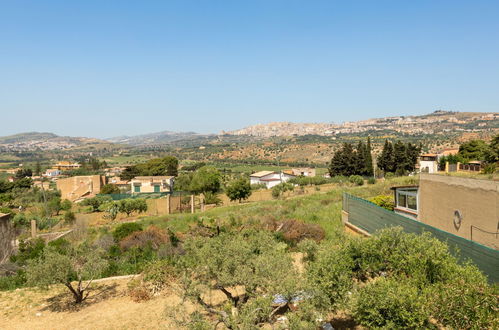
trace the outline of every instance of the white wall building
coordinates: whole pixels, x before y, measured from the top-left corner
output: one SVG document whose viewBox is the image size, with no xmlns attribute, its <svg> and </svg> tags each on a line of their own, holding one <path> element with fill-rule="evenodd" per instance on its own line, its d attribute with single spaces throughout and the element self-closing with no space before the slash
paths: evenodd
<svg viewBox="0 0 499 330">
<path fill-rule="evenodd" d="M 290 179 L 296 177 L 293 175 L 281 172 L 267 171 L 261 171 L 250 175 L 250 184 L 263 184 L 269 189 L 277 185 L 282 182 L 286 182 Z"/>
<path fill-rule="evenodd" d="M 438 171 L 438 155 L 434 154 L 424 154 L 420 156 L 419 164 L 419 168 L 420 172 L 425 173 L 437 173 Z"/>
</svg>

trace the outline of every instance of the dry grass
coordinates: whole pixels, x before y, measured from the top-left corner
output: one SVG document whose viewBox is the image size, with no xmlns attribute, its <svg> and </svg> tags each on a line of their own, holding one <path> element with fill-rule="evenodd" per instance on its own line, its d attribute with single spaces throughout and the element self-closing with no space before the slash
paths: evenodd
<svg viewBox="0 0 499 330">
<path fill-rule="evenodd" d="M 54 286 L 47 290 L 43 290 L 28 288 L 5 292 L 0 292 L 0 329 L 87 329 L 155 329 L 159 328 L 178 329 L 178 325 L 168 318 L 165 310 L 181 304 L 181 298 L 170 292 L 141 303 L 135 303 L 127 295 L 127 284 L 131 279 L 117 279 L 115 280 L 99 282 L 87 300 L 79 306 L 75 306 L 70 296 L 65 288 L 61 286 Z"/>
</svg>

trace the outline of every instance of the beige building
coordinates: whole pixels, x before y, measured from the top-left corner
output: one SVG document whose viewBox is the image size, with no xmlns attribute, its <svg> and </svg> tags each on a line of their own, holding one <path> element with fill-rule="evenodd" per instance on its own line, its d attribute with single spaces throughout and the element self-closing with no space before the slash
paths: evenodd
<svg viewBox="0 0 499 330">
<path fill-rule="evenodd" d="M 87 176 L 76 176 L 57 180 L 57 189 L 61 191 L 61 199 L 67 199 L 73 201 L 77 201 L 84 198 L 93 197 L 100 192 L 101 188 L 106 182 L 106 177 L 98 175 L 91 175 Z"/>
<path fill-rule="evenodd" d="M 419 187 L 395 187 L 396 212 L 450 233 L 495 249 L 499 249 L 499 181 L 483 180 L 445 175 L 425 174 L 421 173 Z"/>
<path fill-rule="evenodd" d="M 54 165 L 52 169 L 56 169 L 60 171 L 72 170 L 77 169 L 81 167 L 81 165 L 77 163 L 72 163 L 68 161 L 60 161 L 60 162 Z"/>
<path fill-rule="evenodd" d="M 291 175 L 298 176 L 314 177 L 316 176 L 316 172 L 315 168 L 291 168 L 293 169 L 289 170 Z M 283 171 L 286 172 L 288 171 Z"/>
<path fill-rule="evenodd" d="M 171 192 L 173 191 L 174 177 L 172 176 L 139 176 L 134 178 L 130 181 L 131 191 L 132 194 L 137 193 L 154 193 Z"/>
</svg>

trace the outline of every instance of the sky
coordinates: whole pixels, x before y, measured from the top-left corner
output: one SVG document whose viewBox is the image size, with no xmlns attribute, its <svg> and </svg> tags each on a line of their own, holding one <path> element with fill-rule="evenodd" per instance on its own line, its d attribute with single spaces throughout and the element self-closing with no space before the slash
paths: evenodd
<svg viewBox="0 0 499 330">
<path fill-rule="evenodd" d="M 440 109 L 458 111 L 499 112 L 499 1 L 420 0 L 416 1 L 357 1 L 231 0 L 129 1 L 121 0 L 49 1 L 0 0 L 0 136 L 31 131 L 51 132 L 61 135 L 99 137 L 142 134 L 166 130 L 215 133 L 273 121 L 314 122 L 341 122 L 388 116 L 425 114 Z"/>
</svg>

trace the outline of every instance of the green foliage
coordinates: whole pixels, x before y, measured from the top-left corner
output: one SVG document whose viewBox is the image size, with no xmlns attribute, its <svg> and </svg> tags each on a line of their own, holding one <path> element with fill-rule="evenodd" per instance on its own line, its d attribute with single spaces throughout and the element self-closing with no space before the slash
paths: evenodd
<svg viewBox="0 0 499 330">
<path fill-rule="evenodd" d="M 355 299 L 353 313 L 355 320 L 365 327 L 372 328 L 407 329 L 424 329 L 431 328 L 429 321 L 429 312 L 426 308 L 424 298 L 419 292 L 417 288 L 405 279 L 399 278 L 380 278 L 375 281 L 366 285 L 360 289 L 358 295 Z"/>
<path fill-rule="evenodd" d="M 15 227 L 29 227 L 30 225 L 30 218 L 29 220 L 25 213 L 18 213 L 13 217 L 11 218 L 13 223 Z"/>
<path fill-rule="evenodd" d="M 142 213 L 147 211 L 147 204 L 145 199 L 137 198 L 135 199 L 125 199 L 118 201 L 118 206 L 119 212 L 121 212 L 126 213 L 128 217 L 129 216 L 134 212 Z"/>
<path fill-rule="evenodd" d="M 364 178 L 358 175 L 351 175 L 349 178 L 349 182 L 350 182 L 358 186 L 362 186 L 364 183 Z"/>
<path fill-rule="evenodd" d="M 340 249 L 327 245 L 316 254 L 315 261 L 309 263 L 307 270 L 307 280 L 314 289 L 314 296 L 318 306 L 328 306 L 328 308 L 337 308 L 344 302 L 348 292 L 350 291 L 353 285 L 352 270 L 354 265 L 351 257 L 346 250 Z"/>
<path fill-rule="evenodd" d="M 379 206 L 388 210 L 393 211 L 395 206 L 394 199 L 395 198 L 391 195 L 379 195 L 369 199 L 371 202 Z"/>
<path fill-rule="evenodd" d="M 232 201 L 237 200 L 242 201 L 243 199 L 247 199 L 251 194 L 251 186 L 248 180 L 244 178 L 240 178 L 231 182 L 226 189 L 226 193 L 230 200 Z"/>
<path fill-rule="evenodd" d="M 178 191 L 190 191 L 190 187 L 193 175 L 195 175 L 192 173 L 181 173 L 175 179 L 175 184 L 174 182 L 175 190 Z"/>
<path fill-rule="evenodd" d="M 117 226 L 114 230 L 112 234 L 115 241 L 115 242 L 119 242 L 123 239 L 128 236 L 132 233 L 138 231 L 142 231 L 143 229 L 142 225 L 138 223 L 134 222 L 130 222 L 128 223 L 124 223 Z"/>
<path fill-rule="evenodd" d="M 416 282 L 424 284 L 429 284 L 444 280 L 454 271 L 454 266 L 457 262 L 456 258 L 451 255 L 446 244 L 433 237 L 428 232 L 421 235 L 404 233 L 401 227 L 395 227 L 382 230 L 378 232 L 373 236 L 367 239 L 359 240 L 352 240 L 348 248 L 355 264 L 354 268 L 355 276 L 359 279 L 364 279 L 378 276 L 382 274 L 398 275 L 412 278 Z"/>
<path fill-rule="evenodd" d="M 266 189 L 267 188 L 265 184 L 251 184 L 251 189 L 254 190 Z"/>
<path fill-rule="evenodd" d="M 393 144 L 390 141 L 386 140 L 381 153 L 378 157 L 377 163 L 379 168 L 383 170 L 385 173 L 395 173 L 398 175 L 404 175 L 409 172 L 413 172 L 418 158 L 421 151 L 421 146 L 417 146 L 410 143 L 405 144 L 399 140 Z"/>
<path fill-rule="evenodd" d="M 62 208 L 61 205 L 61 198 L 59 197 L 54 197 L 49 200 L 47 204 L 47 207 L 50 213 L 50 215 L 58 215 Z"/>
<path fill-rule="evenodd" d="M 107 219 L 112 220 L 114 221 L 117 217 L 118 214 L 120 210 L 120 203 L 115 201 L 110 201 L 105 203 L 104 203 L 99 206 L 99 211 L 108 213 L 107 214 L 103 216 Z"/>
<path fill-rule="evenodd" d="M 294 191 L 294 186 L 292 183 L 286 182 L 282 182 L 277 185 L 273 187 L 272 188 L 272 195 L 274 198 L 278 198 L 282 196 L 283 194 L 284 193 L 288 191 Z"/>
<path fill-rule="evenodd" d="M 204 193 L 204 202 L 207 204 L 214 204 L 218 205 L 221 204 L 221 200 L 216 193 L 211 192 L 208 192 Z"/>
<path fill-rule="evenodd" d="M 31 177 L 32 175 L 33 174 L 31 169 L 20 169 L 16 172 L 15 177 L 16 179 L 20 179 L 28 177 Z"/>
<path fill-rule="evenodd" d="M 40 257 L 45 247 L 45 241 L 41 238 L 38 238 L 30 240 L 21 240 L 19 244 L 19 248 L 18 253 L 11 257 L 11 261 L 16 263 L 19 265 L 26 265 L 28 260 L 36 259 Z"/>
<path fill-rule="evenodd" d="M 178 166 L 179 164 L 178 159 L 172 156 L 167 156 L 162 158 L 153 159 L 143 163 L 127 167 L 121 174 L 120 177 L 123 180 L 130 180 L 137 176 L 178 176 Z"/>
<path fill-rule="evenodd" d="M 61 204 L 61 210 L 66 211 L 67 211 L 71 210 L 72 206 L 72 202 L 70 200 L 64 199 L 63 201 L 62 199 L 60 206 Z"/>
<path fill-rule="evenodd" d="M 354 150 L 353 146 L 349 143 L 344 143 L 341 148 L 336 152 L 331 160 L 329 167 L 329 172 L 331 177 L 339 175 L 350 176 L 350 175 L 373 176 L 373 169 L 370 138 L 368 138 L 366 146 L 361 139 Z"/>
<path fill-rule="evenodd" d="M 100 251 L 86 246 L 70 247 L 63 255 L 56 246 L 48 246 L 43 252 L 42 256 L 35 260 L 29 260 L 26 272 L 28 285 L 36 286 L 44 288 L 51 284 L 64 284 L 72 293 L 76 303 L 80 303 L 87 298 L 89 284 L 85 285 L 81 282 L 84 280 L 91 280 L 99 277 L 106 267 L 108 263 L 102 257 Z M 71 282 L 75 280 L 79 281 L 75 287 Z"/>
<path fill-rule="evenodd" d="M 489 146 L 482 140 L 472 140 L 467 142 L 460 145 L 459 150 L 459 155 L 465 159 L 469 161 L 476 160 L 485 160 L 485 156 L 489 150 Z"/>
<path fill-rule="evenodd" d="M 428 288 L 426 295 L 429 303 L 432 316 L 442 324 L 450 328 L 459 329 L 495 329 L 499 328 L 499 320 L 497 312 L 499 289 L 498 285 L 488 286 L 485 278 L 475 266 L 467 265 L 457 267 L 456 272 L 447 280 L 436 284 Z"/>
<path fill-rule="evenodd" d="M 112 198 L 109 196 L 95 196 L 95 197 L 84 199 L 80 204 L 84 206 L 89 206 L 92 208 L 92 212 L 96 212 L 99 211 L 99 207 L 103 204 L 112 201 Z"/>
<path fill-rule="evenodd" d="M 64 221 L 69 224 L 73 224 L 76 219 L 75 213 L 70 210 L 69 210 L 64 213 Z"/>
<path fill-rule="evenodd" d="M 119 187 L 115 184 L 106 184 L 101 187 L 100 194 L 119 194 L 120 192 L 120 191 Z"/>
<path fill-rule="evenodd" d="M 196 194 L 210 192 L 215 193 L 219 191 L 221 186 L 221 175 L 219 171 L 215 168 L 210 166 L 204 166 L 195 172 L 191 182 L 189 190 Z"/>
<path fill-rule="evenodd" d="M 374 184 L 376 183 L 376 179 L 374 177 L 370 177 L 367 181 L 368 184 Z"/>
<path fill-rule="evenodd" d="M 485 159 L 488 163 L 492 164 L 493 163 L 499 162 L 499 134 L 497 134 L 492 140 L 488 148 L 485 153 Z"/>
</svg>

